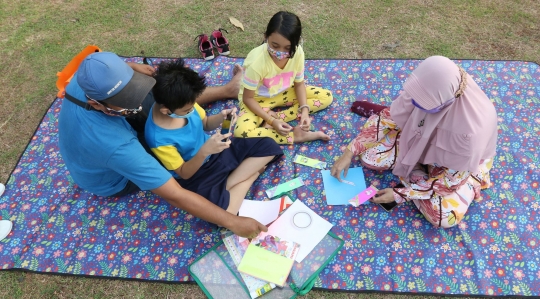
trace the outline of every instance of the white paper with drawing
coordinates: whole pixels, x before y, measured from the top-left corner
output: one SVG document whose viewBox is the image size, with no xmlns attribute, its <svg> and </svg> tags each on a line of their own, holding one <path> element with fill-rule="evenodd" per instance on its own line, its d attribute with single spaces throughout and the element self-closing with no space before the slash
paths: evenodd
<svg viewBox="0 0 540 299">
<path fill-rule="evenodd" d="M 292 241 L 300 244 L 300 249 L 295 260 L 300 263 L 326 235 L 333 225 L 318 215 L 303 203 L 299 200 L 296 200 L 281 216 L 268 227 L 268 232 L 262 233 L 259 237 L 269 234 L 280 237 L 282 239 Z"/>
</svg>

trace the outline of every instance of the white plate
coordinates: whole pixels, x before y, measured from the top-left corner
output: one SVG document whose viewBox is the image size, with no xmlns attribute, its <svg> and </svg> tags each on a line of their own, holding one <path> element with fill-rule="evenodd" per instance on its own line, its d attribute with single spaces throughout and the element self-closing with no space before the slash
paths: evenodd
<svg viewBox="0 0 540 299">
<path fill-rule="evenodd" d="M 0 240 L 4 239 L 11 231 L 12 227 L 12 222 L 8 220 L 0 220 Z"/>
</svg>

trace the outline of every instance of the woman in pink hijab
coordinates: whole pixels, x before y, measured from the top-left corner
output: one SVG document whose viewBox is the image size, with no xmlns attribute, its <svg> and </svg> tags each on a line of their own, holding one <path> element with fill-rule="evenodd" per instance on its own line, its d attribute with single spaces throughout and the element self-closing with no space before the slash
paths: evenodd
<svg viewBox="0 0 540 299">
<path fill-rule="evenodd" d="M 381 189 L 371 201 L 378 203 L 403 203 L 411 200 L 434 226 L 447 228 L 458 224 L 464 216 L 473 199 L 481 201 L 480 190 L 490 186 L 489 172 L 495 153 L 497 137 L 497 118 L 494 106 L 485 94 L 468 74 L 446 57 L 434 56 L 426 59 L 416 68 L 404 84 L 402 93 L 395 99 L 390 108 L 377 109 L 376 105 L 358 101 L 351 109 L 356 112 L 367 112 L 364 106 L 371 106 L 371 112 L 379 113 L 370 116 L 359 135 L 350 143 L 344 153 L 333 166 L 331 172 L 337 179 L 343 170 L 345 177 L 353 156 L 359 156 L 363 167 L 379 170 L 393 169 L 393 173 L 399 177 L 401 182 L 400 187 Z"/>
</svg>

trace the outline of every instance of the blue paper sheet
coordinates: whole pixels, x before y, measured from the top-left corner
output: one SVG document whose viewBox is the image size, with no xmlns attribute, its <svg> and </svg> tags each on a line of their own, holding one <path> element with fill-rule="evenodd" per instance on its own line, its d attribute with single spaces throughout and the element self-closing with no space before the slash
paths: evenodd
<svg viewBox="0 0 540 299">
<path fill-rule="evenodd" d="M 354 183 L 354 186 L 348 184 L 343 182 L 339 182 L 336 178 L 332 177 L 329 170 L 322 170 L 323 182 L 326 195 L 326 200 L 328 205 L 348 205 L 349 200 L 362 191 L 366 189 L 366 186 L 363 169 L 360 167 L 349 169 L 346 177 L 343 177 L 343 171 L 341 174 L 341 179 L 349 181 Z"/>
</svg>

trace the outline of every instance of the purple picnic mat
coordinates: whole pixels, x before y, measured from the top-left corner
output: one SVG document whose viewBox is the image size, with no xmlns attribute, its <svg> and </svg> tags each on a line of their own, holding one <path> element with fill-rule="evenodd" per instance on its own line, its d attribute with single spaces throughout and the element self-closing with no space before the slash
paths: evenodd
<svg viewBox="0 0 540 299">
<path fill-rule="evenodd" d="M 319 170 L 291 163 L 291 159 L 296 153 L 332 163 L 356 134 L 366 119 L 349 112 L 350 105 L 358 98 L 389 105 L 419 60 L 308 60 L 305 71 L 307 83 L 332 90 L 335 100 L 329 108 L 315 115 L 314 126 L 325 131 L 333 138 L 329 143 L 315 142 L 284 147 L 285 157 L 273 165 L 257 180 L 248 197 L 257 200 L 264 200 L 264 190 L 298 176 L 304 180 L 306 186 L 296 189 L 291 196 L 302 201 L 321 216 L 334 224 L 332 231 L 346 241 L 343 249 L 321 273 L 316 283 L 317 288 L 347 291 L 375 291 L 458 294 L 465 295 L 515 295 L 540 296 L 540 201 L 538 148 L 540 144 L 540 66 L 531 62 L 455 60 L 466 70 L 493 101 L 499 117 L 499 135 L 497 155 L 491 173 L 494 186 L 483 192 L 484 202 L 473 204 L 459 226 L 446 230 L 433 228 L 410 202 L 388 213 L 372 203 L 356 207 L 326 205 L 321 174 Z M 71 179 L 58 150 L 57 120 L 62 100 L 57 99 L 47 112 L 8 181 L 5 194 L 0 199 L 0 218 L 13 220 L 14 226 L 12 233 L 0 243 L 0 265 L 2 269 L 20 269 L 39 272 L 172 282 L 192 282 L 187 266 L 220 240 L 214 226 L 172 207 L 149 192 L 141 192 L 121 198 L 96 197 L 78 188 Z M 206 76 L 210 85 L 220 85 L 230 80 L 234 63 L 242 63 L 243 59 L 219 57 L 208 63 L 198 59 L 187 59 L 188 65 Z M 391 186 L 397 181 L 389 172 L 377 172 L 365 169 L 366 182 L 380 187 Z M 237 104 L 237 100 L 225 100 L 206 107 L 210 114 Z M 126 60 L 140 62 L 143 58 L 133 57 Z M 161 59 L 149 59 L 154 64 Z"/>
</svg>

